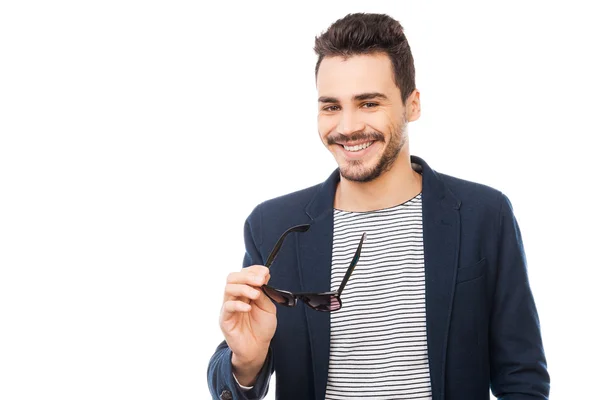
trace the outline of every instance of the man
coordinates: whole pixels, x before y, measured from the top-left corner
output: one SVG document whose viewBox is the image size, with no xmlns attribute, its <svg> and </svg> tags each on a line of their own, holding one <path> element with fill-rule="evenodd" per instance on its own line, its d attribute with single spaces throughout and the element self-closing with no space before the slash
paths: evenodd
<svg viewBox="0 0 600 400">
<path fill-rule="evenodd" d="M 225 338 L 209 362 L 208 381 L 213 399 L 259 399 L 265 396 L 271 374 L 276 371 L 277 399 L 391 399 L 488 400 L 490 387 L 500 400 L 548 399 L 549 382 L 536 308 L 529 286 L 520 232 L 507 197 L 495 189 L 435 172 L 424 160 L 410 155 L 406 125 L 420 117 L 420 95 L 415 86 L 413 58 L 400 24 L 384 14 L 351 14 L 337 21 L 316 40 L 316 81 L 319 99 L 318 130 L 322 141 L 340 166 L 324 183 L 257 205 L 245 223 L 246 252 L 242 271 L 228 275 L 220 320 Z M 343 294 L 328 297 L 299 295 L 295 297 L 308 302 L 294 307 L 276 306 L 275 302 L 293 306 L 296 300 L 287 292 L 331 292 L 341 286 Z M 280 234 L 295 226 L 287 239 L 276 246 Z M 274 245 L 279 251 L 276 262 L 269 255 Z"/>
</svg>

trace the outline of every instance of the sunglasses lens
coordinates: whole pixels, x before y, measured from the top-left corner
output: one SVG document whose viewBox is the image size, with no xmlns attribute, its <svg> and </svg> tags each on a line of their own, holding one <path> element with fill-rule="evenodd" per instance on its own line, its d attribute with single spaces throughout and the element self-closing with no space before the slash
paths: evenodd
<svg viewBox="0 0 600 400">
<path fill-rule="evenodd" d="M 289 293 L 275 289 L 266 285 L 261 288 L 269 298 L 276 303 L 286 306 L 290 307 L 295 305 L 295 301 L 293 296 Z"/>
<path fill-rule="evenodd" d="M 312 308 L 318 311 L 335 311 L 341 309 L 341 304 L 340 300 L 337 296 L 331 295 L 306 295 L 305 298 L 305 302 Z"/>
</svg>

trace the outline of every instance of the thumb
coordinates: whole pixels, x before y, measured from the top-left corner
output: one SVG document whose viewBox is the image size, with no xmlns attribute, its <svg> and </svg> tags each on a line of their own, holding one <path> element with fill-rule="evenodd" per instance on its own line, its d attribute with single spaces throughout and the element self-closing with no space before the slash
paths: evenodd
<svg viewBox="0 0 600 400">
<path fill-rule="evenodd" d="M 261 292 L 259 298 L 252 301 L 253 305 L 254 304 L 264 311 L 272 313 L 275 313 L 275 306 L 271 299 L 267 296 L 266 295 L 262 289 L 259 291 Z M 266 274 L 265 281 L 264 285 L 268 283 L 270 279 L 270 274 Z"/>
</svg>

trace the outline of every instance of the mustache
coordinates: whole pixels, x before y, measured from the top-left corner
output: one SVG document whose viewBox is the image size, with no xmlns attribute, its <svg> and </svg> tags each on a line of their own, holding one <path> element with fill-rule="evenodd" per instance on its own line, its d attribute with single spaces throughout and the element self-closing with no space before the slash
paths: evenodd
<svg viewBox="0 0 600 400">
<path fill-rule="evenodd" d="M 337 135 L 328 136 L 327 141 L 328 145 L 339 144 L 343 144 L 351 142 L 364 141 L 384 141 L 384 135 L 378 132 L 371 132 L 367 133 L 363 132 L 358 132 L 348 136 L 339 134 Z"/>
</svg>

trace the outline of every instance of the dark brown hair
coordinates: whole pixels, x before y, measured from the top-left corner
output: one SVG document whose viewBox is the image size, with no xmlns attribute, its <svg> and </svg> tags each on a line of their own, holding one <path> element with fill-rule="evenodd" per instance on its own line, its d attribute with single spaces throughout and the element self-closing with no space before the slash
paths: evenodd
<svg viewBox="0 0 600 400">
<path fill-rule="evenodd" d="M 415 88 L 415 75 L 414 62 L 410 47 L 399 22 L 387 15 L 383 14 L 355 13 L 346 16 L 336 21 L 323 33 L 315 39 L 314 49 L 318 56 L 318 60 L 315 69 L 315 76 L 317 76 L 320 65 L 324 57 L 333 56 L 349 57 L 355 55 L 382 53 L 387 54 L 391 61 L 393 67 L 396 86 L 400 89 L 403 105 Z"/>
</svg>

